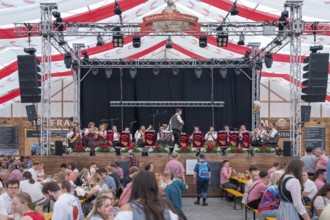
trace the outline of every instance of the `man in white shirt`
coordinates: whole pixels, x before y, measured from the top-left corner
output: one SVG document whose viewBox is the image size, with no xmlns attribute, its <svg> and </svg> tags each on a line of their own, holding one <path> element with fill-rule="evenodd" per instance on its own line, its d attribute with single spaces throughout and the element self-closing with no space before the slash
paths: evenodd
<svg viewBox="0 0 330 220">
<path fill-rule="evenodd" d="M 217 137 L 217 133 L 215 132 L 214 131 L 214 127 L 212 126 L 210 126 L 209 130 L 205 135 L 204 139 L 205 141 L 204 146 L 206 147 L 212 145 L 210 146 L 215 146 L 216 144 Z"/>
<path fill-rule="evenodd" d="M 40 163 L 36 161 L 37 162 L 34 162 L 32 167 L 29 169 L 27 170 L 32 174 L 32 178 L 36 181 L 37 181 L 37 170 L 39 169 Z"/>
<path fill-rule="evenodd" d="M 19 181 L 15 179 L 10 179 L 7 184 L 7 191 L 0 196 L 0 220 L 7 220 L 8 218 L 12 218 L 14 213 L 12 207 L 12 200 L 15 195 L 19 192 Z"/>
<path fill-rule="evenodd" d="M 278 132 L 275 127 L 275 123 L 270 123 L 269 128 L 271 129 L 268 134 L 264 134 L 264 137 L 265 135 L 268 139 L 268 141 L 274 139 L 275 136 Z"/>
<path fill-rule="evenodd" d="M 302 195 L 304 197 L 308 197 L 311 201 L 317 193 L 318 191 L 316 186 L 314 182 L 308 178 L 308 173 L 305 171 L 303 171 L 302 177 L 303 181 L 304 191 L 303 190 Z"/>
<path fill-rule="evenodd" d="M 80 218 L 78 204 L 77 200 L 70 194 L 62 192 L 60 187 L 57 183 L 53 182 L 47 182 L 43 187 L 42 192 L 50 199 L 54 201 L 53 215 L 52 220 L 62 220 L 66 219 L 75 220 L 79 220 Z"/>
<path fill-rule="evenodd" d="M 184 123 L 181 117 L 182 113 L 182 109 L 178 108 L 177 107 L 176 112 L 170 119 L 169 124 L 169 129 L 172 130 L 174 137 L 174 144 L 175 142 L 174 148 L 170 149 L 172 150 L 177 148 L 179 144 L 181 132 L 183 127 Z M 172 153 L 171 151 L 170 153 Z"/>
</svg>

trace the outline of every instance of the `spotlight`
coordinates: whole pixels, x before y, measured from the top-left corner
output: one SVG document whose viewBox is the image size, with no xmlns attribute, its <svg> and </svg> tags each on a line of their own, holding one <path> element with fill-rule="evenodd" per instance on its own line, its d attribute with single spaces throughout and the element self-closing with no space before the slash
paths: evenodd
<svg viewBox="0 0 330 220">
<path fill-rule="evenodd" d="M 104 44 L 103 38 L 102 37 L 100 33 L 99 33 L 97 37 L 97 42 L 96 46 L 103 46 Z"/>
<path fill-rule="evenodd" d="M 323 46 L 321 45 L 317 45 L 319 46 L 310 46 L 310 49 L 311 53 L 315 53 L 320 50 L 323 50 Z"/>
<path fill-rule="evenodd" d="M 57 11 L 53 11 L 52 14 L 55 18 L 57 18 L 61 17 L 61 16 L 60 12 Z"/>
<path fill-rule="evenodd" d="M 222 33 L 218 33 L 217 36 L 217 46 L 220 47 L 227 47 L 228 39 L 228 33 L 220 32 Z"/>
<path fill-rule="evenodd" d="M 199 45 L 201 48 L 205 48 L 207 45 L 207 36 L 205 35 L 201 35 L 199 39 Z"/>
<path fill-rule="evenodd" d="M 225 79 L 227 75 L 227 69 L 223 68 L 220 69 L 220 74 L 223 79 Z"/>
<path fill-rule="evenodd" d="M 54 27 L 58 29 L 57 30 L 61 32 L 64 31 L 64 26 L 63 24 L 59 24 L 59 23 L 63 23 L 63 18 L 62 20 L 60 12 L 56 11 L 53 11 L 52 14 L 56 19 L 54 23 Z"/>
<path fill-rule="evenodd" d="M 68 69 L 71 68 L 72 62 L 72 58 L 70 53 L 66 53 L 64 57 L 64 63 L 67 69 L 68 67 Z"/>
<path fill-rule="evenodd" d="M 172 71 L 173 75 L 176 76 L 179 74 L 179 69 L 175 68 L 173 68 Z"/>
<path fill-rule="evenodd" d="M 24 48 L 24 52 L 30 55 L 35 55 L 36 49 L 34 48 Z"/>
<path fill-rule="evenodd" d="M 279 19 L 279 23 L 278 25 L 279 31 L 283 31 L 285 26 L 288 24 L 287 17 L 288 19 L 289 13 L 289 12 L 285 10 L 285 11 L 282 12 L 280 17 Z"/>
<path fill-rule="evenodd" d="M 154 68 L 153 71 L 153 73 L 155 76 L 159 75 L 160 70 L 158 69 L 160 68 Z"/>
<path fill-rule="evenodd" d="M 98 73 L 98 69 L 97 68 L 93 68 L 92 71 L 92 73 L 95 77 Z"/>
<path fill-rule="evenodd" d="M 131 68 L 130 71 L 130 75 L 132 79 L 135 79 L 137 72 L 138 71 L 134 68 Z"/>
<path fill-rule="evenodd" d="M 114 27 L 114 31 L 115 33 L 113 35 L 113 47 L 123 47 L 124 41 L 123 34 L 121 32 L 121 28 L 119 26 L 115 26 L 117 27 Z"/>
<path fill-rule="evenodd" d="M 245 45 L 245 41 L 244 43 L 245 40 L 245 37 L 243 33 L 242 31 L 239 37 L 238 45 Z"/>
<path fill-rule="evenodd" d="M 172 41 L 170 35 L 167 40 L 166 47 L 167 49 L 171 49 L 172 47 Z"/>
<path fill-rule="evenodd" d="M 264 59 L 265 59 L 265 64 L 267 68 L 271 68 L 273 63 L 273 57 L 271 53 L 270 52 L 266 52 Z"/>
<path fill-rule="evenodd" d="M 257 70 L 261 71 L 263 66 L 263 64 L 261 60 L 257 60 L 255 65 L 257 66 L 255 66 L 256 70 Z"/>
<path fill-rule="evenodd" d="M 120 7 L 118 2 L 116 1 L 118 0 L 115 0 L 114 14 L 119 15 L 119 17 L 122 13 L 122 11 Z"/>
<path fill-rule="evenodd" d="M 199 69 L 195 69 L 195 74 L 197 79 L 200 79 L 202 75 L 202 69 L 198 68 Z"/>
<path fill-rule="evenodd" d="M 108 68 L 105 69 L 105 74 L 107 79 L 110 79 L 112 75 L 112 69 Z"/>
<path fill-rule="evenodd" d="M 132 42 L 134 43 L 132 43 L 134 48 L 140 48 L 141 44 L 141 40 L 140 36 L 136 35 L 135 37 L 134 35 Z"/>
<path fill-rule="evenodd" d="M 231 15 L 234 16 L 239 14 L 239 10 L 238 10 L 236 5 L 236 1 L 235 1 L 232 6 L 231 10 L 230 11 Z"/>
<path fill-rule="evenodd" d="M 251 50 L 248 50 L 245 52 L 244 59 L 246 59 L 246 60 L 250 59 Z"/>
<path fill-rule="evenodd" d="M 72 70 L 76 72 L 78 71 L 78 61 L 77 60 L 73 60 L 72 65 Z"/>
<path fill-rule="evenodd" d="M 81 51 L 81 53 L 84 57 L 83 58 L 84 61 L 88 61 L 89 60 L 89 56 L 87 51 Z"/>
<path fill-rule="evenodd" d="M 234 70 L 236 75 L 240 75 L 241 73 L 241 69 L 237 67 L 238 68 L 234 68 L 236 69 Z"/>
</svg>

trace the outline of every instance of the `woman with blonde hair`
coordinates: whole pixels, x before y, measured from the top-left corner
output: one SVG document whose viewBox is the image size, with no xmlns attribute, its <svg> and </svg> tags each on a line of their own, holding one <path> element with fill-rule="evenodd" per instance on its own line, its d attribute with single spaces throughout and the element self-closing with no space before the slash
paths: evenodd
<svg viewBox="0 0 330 220">
<path fill-rule="evenodd" d="M 100 175 L 96 173 L 91 177 L 91 181 L 93 181 L 94 185 L 92 189 L 88 192 L 87 197 L 88 198 L 92 198 L 93 196 L 97 196 L 102 192 L 107 191 L 109 190 L 107 186 L 103 181 Z"/>
<path fill-rule="evenodd" d="M 87 217 L 87 220 L 112 220 L 113 218 L 113 205 L 111 200 L 108 196 L 104 195 L 101 195 L 96 198 L 94 205 L 91 211 Z"/>
<path fill-rule="evenodd" d="M 33 205 L 30 195 L 24 192 L 19 192 L 21 193 L 16 194 L 13 199 L 12 202 L 12 207 L 15 213 L 17 213 L 21 215 L 22 217 L 19 219 L 22 220 L 45 220 L 45 219 L 42 213 L 38 212 L 35 211 Z"/>
</svg>

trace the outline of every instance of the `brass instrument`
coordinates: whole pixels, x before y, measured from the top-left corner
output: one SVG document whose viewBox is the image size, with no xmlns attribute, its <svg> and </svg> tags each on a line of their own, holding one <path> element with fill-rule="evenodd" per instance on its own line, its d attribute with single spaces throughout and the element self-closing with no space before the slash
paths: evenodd
<svg viewBox="0 0 330 220">
<path fill-rule="evenodd" d="M 73 143 L 77 141 L 79 137 L 77 136 L 73 137 L 75 138 L 70 139 L 70 143 Z"/>
<path fill-rule="evenodd" d="M 153 129 L 153 127 L 154 126 L 150 125 L 149 126 L 146 130 L 141 132 L 141 139 L 144 144 L 145 142 L 145 132 L 149 132 L 148 131 Z"/>
</svg>

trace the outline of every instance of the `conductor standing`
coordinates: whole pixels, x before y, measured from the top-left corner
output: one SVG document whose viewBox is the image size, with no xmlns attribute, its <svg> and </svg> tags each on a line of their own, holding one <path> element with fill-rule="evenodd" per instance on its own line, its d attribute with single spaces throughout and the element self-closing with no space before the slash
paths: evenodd
<svg viewBox="0 0 330 220">
<path fill-rule="evenodd" d="M 174 144 L 175 142 L 174 148 L 177 148 L 179 143 L 181 131 L 182 131 L 182 126 L 183 128 L 184 123 L 181 117 L 182 113 L 182 109 L 178 108 L 176 109 L 176 113 L 172 116 L 170 120 L 169 125 L 170 130 L 172 130 L 174 137 Z M 168 153 L 172 154 L 173 150 L 173 148 L 170 148 L 170 152 Z"/>
</svg>

